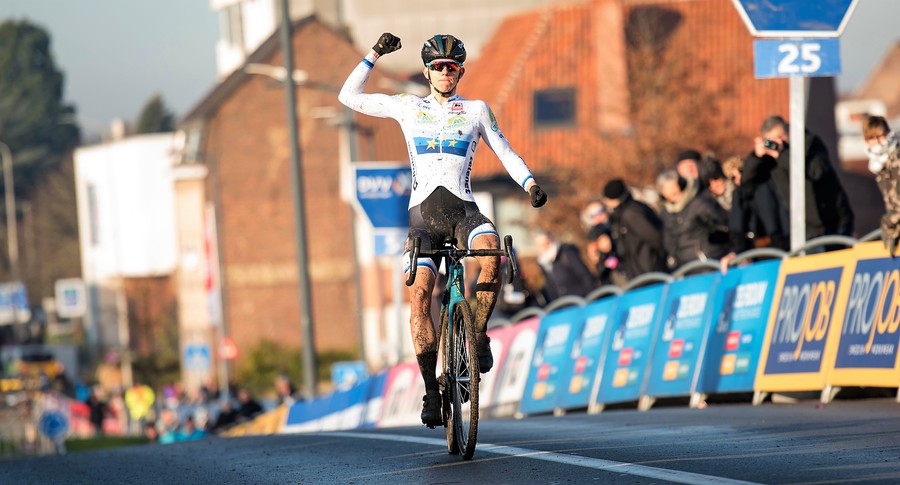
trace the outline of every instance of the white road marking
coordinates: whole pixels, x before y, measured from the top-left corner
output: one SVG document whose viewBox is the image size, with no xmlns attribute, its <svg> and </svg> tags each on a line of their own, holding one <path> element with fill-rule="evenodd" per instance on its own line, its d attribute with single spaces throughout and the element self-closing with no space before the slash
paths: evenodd
<svg viewBox="0 0 900 485">
<path fill-rule="evenodd" d="M 689 472 L 660 468 L 602 459 L 523 448 L 489 444 L 479 444 L 477 448 L 478 452 L 488 453 L 546 461 L 659 480 L 694 485 L 718 485 L 722 484 L 741 485 L 751 485 L 755 482 L 735 480 Z M 324 436 L 335 436 L 359 439 L 369 439 L 413 443 L 442 447 L 446 447 L 446 440 L 442 439 L 386 434 L 343 432 L 332 432 L 330 433 L 314 433 Z"/>
</svg>

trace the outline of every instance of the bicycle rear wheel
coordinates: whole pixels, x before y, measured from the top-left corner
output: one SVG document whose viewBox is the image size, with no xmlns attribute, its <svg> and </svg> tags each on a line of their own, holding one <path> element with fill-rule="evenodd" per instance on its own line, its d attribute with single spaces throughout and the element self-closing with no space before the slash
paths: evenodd
<svg viewBox="0 0 900 485">
<path fill-rule="evenodd" d="M 452 330 L 448 336 L 447 385 L 450 392 L 451 417 L 448 423 L 448 447 L 451 443 L 450 433 L 452 433 L 457 448 L 464 460 L 470 460 L 474 454 L 476 444 L 479 412 L 478 405 L 480 374 L 475 339 L 474 321 L 471 308 L 464 299 L 454 307 Z"/>
</svg>

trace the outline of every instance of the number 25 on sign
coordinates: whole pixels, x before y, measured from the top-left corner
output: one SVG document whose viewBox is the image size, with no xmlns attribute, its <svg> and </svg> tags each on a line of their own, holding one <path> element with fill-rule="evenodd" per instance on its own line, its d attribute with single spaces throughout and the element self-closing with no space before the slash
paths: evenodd
<svg viewBox="0 0 900 485">
<path fill-rule="evenodd" d="M 781 40 L 766 39 L 754 41 L 754 65 L 756 78 L 774 78 L 795 76 L 812 77 L 834 76 L 840 74 L 841 69 L 840 60 L 839 43 L 838 39 L 821 39 Z"/>
</svg>

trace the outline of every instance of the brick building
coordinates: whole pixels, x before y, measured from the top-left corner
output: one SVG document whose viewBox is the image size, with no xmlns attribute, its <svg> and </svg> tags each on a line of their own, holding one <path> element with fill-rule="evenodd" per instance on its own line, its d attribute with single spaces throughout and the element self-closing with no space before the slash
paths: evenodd
<svg viewBox="0 0 900 485">
<path fill-rule="evenodd" d="M 228 333 L 234 340 L 243 356 L 263 339 L 296 348 L 301 344 L 300 316 L 290 163 L 290 148 L 283 86 L 272 78 L 248 73 L 246 66 L 270 65 L 275 70 L 284 65 L 277 33 L 264 42 L 247 60 L 244 68 L 234 71 L 201 100 L 181 123 L 187 137 L 182 165 L 203 164 L 208 168 L 204 197 L 215 206 L 223 319 Z M 316 349 L 320 351 L 358 352 L 360 343 L 360 310 L 356 301 L 358 275 L 352 241 L 353 208 L 341 197 L 340 128 L 337 124 L 342 112 L 336 92 L 361 57 L 346 37 L 311 16 L 293 24 L 294 67 L 305 72 L 307 78 L 296 87 L 303 185 L 302 193 L 307 224 L 307 248 Z M 406 153 L 398 127 L 393 122 L 369 118 L 358 118 L 359 151 L 366 160 L 406 160 Z M 393 81 L 377 71 L 370 82 L 381 91 L 392 91 Z"/>
</svg>

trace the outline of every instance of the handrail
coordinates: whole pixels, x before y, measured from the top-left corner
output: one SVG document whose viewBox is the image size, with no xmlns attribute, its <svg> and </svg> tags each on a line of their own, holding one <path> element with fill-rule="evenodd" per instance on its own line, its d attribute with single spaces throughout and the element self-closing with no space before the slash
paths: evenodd
<svg viewBox="0 0 900 485">
<path fill-rule="evenodd" d="M 839 235 L 825 235 L 810 240 L 800 247 L 789 252 L 788 256 L 792 257 L 800 255 L 813 248 L 826 245 L 841 245 L 851 247 L 855 245 L 858 241 L 852 237 Z"/>
<path fill-rule="evenodd" d="M 545 310 L 538 307 L 528 307 L 519 311 L 512 315 L 509 319 L 510 322 L 515 323 L 519 322 L 528 318 L 536 316 L 542 316 L 547 313 Z"/>
<path fill-rule="evenodd" d="M 666 273 L 658 272 L 648 272 L 638 276 L 628 282 L 623 289 L 625 291 L 656 283 L 667 283 L 672 281 L 672 276 Z"/>
<path fill-rule="evenodd" d="M 859 240 L 859 242 L 868 242 L 877 240 L 883 237 L 883 233 L 880 228 L 874 230 L 863 236 Z"/>
<path fill-rule="evenodd" d="M 693 271 L 701 270 L 716 271 L 720 270 L 720 263 L 716 260 L 693 260 L 677 268 L 671 275 L 675 278 L 681 278 L 689 274 Z"/>
<path fill-rule="evenodd" d="M 555 311 L 555 310 L 569 306 L 584 306 L 585 302 L 585 298 L 575 295 L 564 295 L 554 300 L 544 307 L 544 312 L 549 313 Z"/>
<path fill-rule="evenodd" d="M 761 248 L 756 248 L 745 251 L 739 254 L 729 262 L 729 266 L 733 266 L 752 258 L 761 258 L 782 259 L 788 256 L 788 252 L 778 248 L 770 247 L 759 247 Z"/>
<path fill-rule="evenodd" d="M 622 288 L 615 285 L 608 284 L 599 287 L 593 290 L 584 297 L 586 302 L 591 302 L 602 298 L 608 296 L 620 296 L 623 292 Z"/>
</svg>

